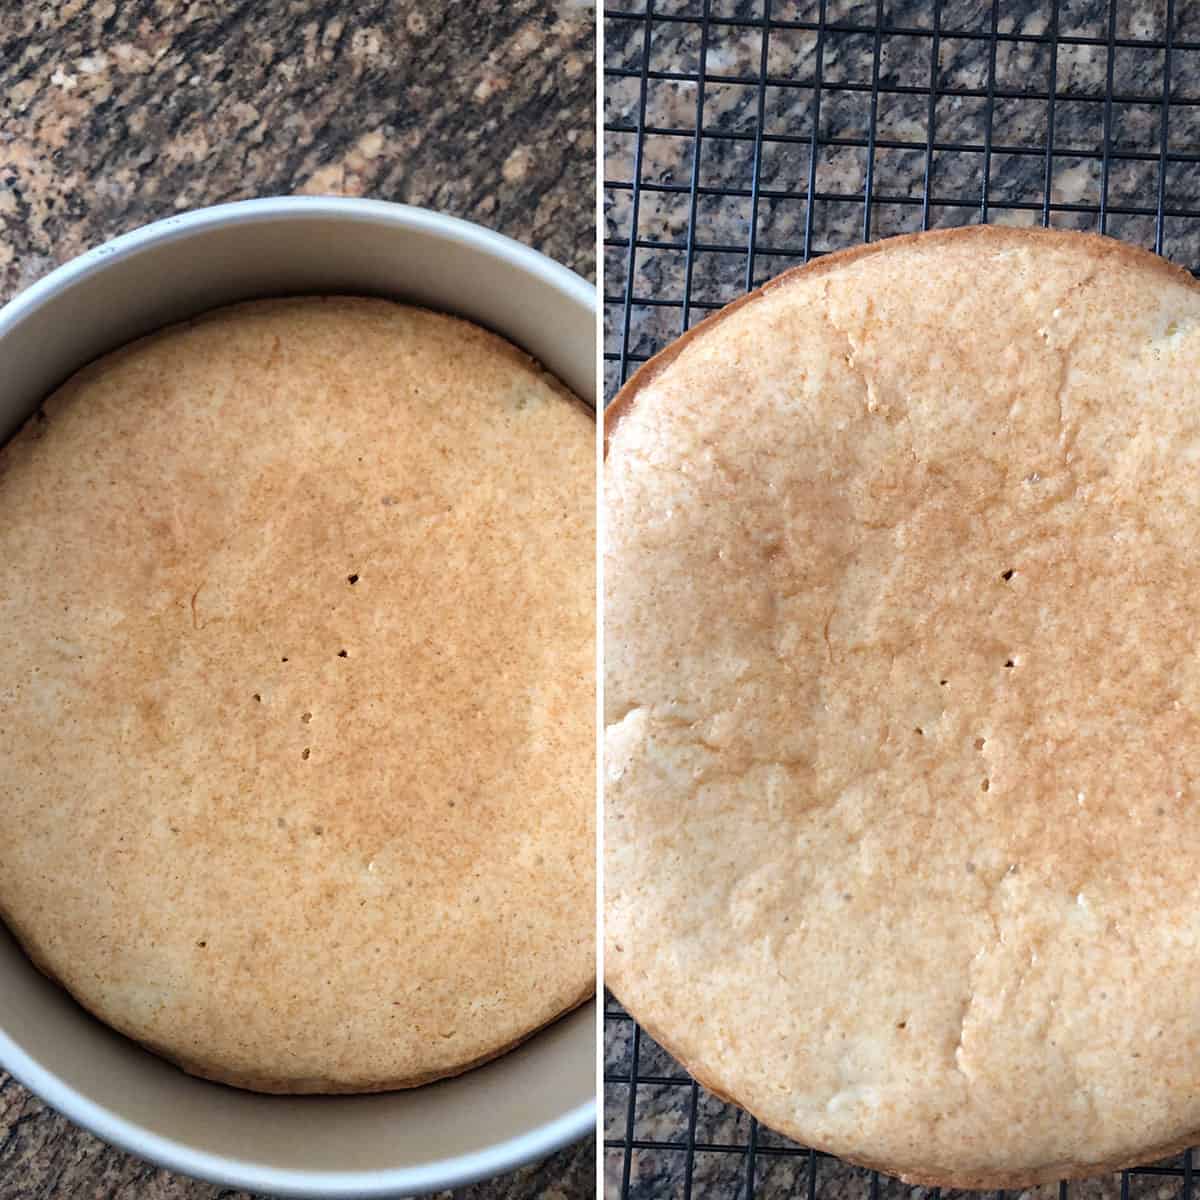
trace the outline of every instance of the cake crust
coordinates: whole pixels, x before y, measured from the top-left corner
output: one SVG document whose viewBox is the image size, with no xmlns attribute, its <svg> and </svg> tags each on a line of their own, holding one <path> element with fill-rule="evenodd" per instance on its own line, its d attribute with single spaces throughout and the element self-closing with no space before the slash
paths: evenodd
<svg viewBox="0 0 1200 1200">
<path fill-rule="evenodd" d="M 1200 1023 L 1192 993 L 1200 955 L 1200 874 L 1185 837 L 1200 785 L 1200 673 L 1185 650 L 1200 613 L 1193 546 L 1200 524 L 1194 478 L 1200 431 L 1193 381 L 1200 363 L 1200 296 L 1189 274 L 1143 251 L 1092 235 L 985 227 L 900 237 L 819 259 L 720 311 L 641 368 L 611 406 L 606 423 L 606 977 L 628 1010 L 704 1084 L 802 1143 L 931 1187 L 1018 1187 L 1101 1172 L 1177 1152 L 1200 1137 Z"/>
</svg>

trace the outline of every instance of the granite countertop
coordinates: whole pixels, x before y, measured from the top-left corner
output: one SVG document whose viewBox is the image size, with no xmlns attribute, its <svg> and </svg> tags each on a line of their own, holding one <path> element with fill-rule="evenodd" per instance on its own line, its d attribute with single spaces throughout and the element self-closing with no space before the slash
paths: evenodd
<svg viewBox="0 0 1200 1200">
<path fill-rule="evenodd" d="M 427 206 L 496 228 L 586 275 L 594 276 L 594 32 L 591 5 L 578 0 L 543 3 L 487 1 L 467 9 L 448 0 L 401 6 L 382 0 L 278 0 L 266 4 L 96 0 L 10 5 L 0 35 L 0 297 L 6 299 L 57 264 L 113 235 L 188 208 L 249 197 L 289 193 L 367 196 Z"/>
<path fill-rule="evenodd" d="M 649 70 L 673 75 L 646 82 L 643 144 L 631 131 L 605 134 L 606 396 L 622 383 L 620 355 L 627 350 L 626 374 L 718 307 L 803 260 L 807 231 L 814 254 L 862 242 L 868 165 L 872 173 L 871 239 L 923 228 L 934 5 L 925 0 L 885 0 L 885 24 L 930 33 L 881 36 L 874 130 L 879 143 L 869 157 L 876 0 L 825 0 L 826 21 L 862 29 L 825 34 L 818 125 L 813 138 L 817 36 L 814 28 L 772 29 L 765 58 L 769 83 L 762 92 L 762 154 L 755 172 L 764 0 L 709 0 L 710 13 L 733 21 L 709 26 L 704 85 L 702 139 L 695 139 L 702 23 L 669 19 L 651 23 Z M 986 97 L 957 94 L 988 87 L 991 5 L 977 0 L 942 0 L 928 221 L 934 227 L 979 222 L 986 178 L 990 221 L 1020 225 L 1041 224 L 1046 187 L 1050 47 L 1045 41 L 1000 41 L 995 53 L 996 100 L 990 161 L 985 161 Z M 643 1031 L 635 1065 L 632 1020 L 610 998 L 605 1028 L 604 1169 L 606 1197 L 645 1200 L 683 1196 L 690 1171 L 691 1194 L 711 1200 L 746 1198 L 751 1121 L 743 1111 L 694 1086 L 681 1067 Z M 1160 42 L 1159 48 L 1124 47 L 1114 57 L 1113 147 L 1142 154 L 1109 162 L 1107 233 L 1153 249 L 1160 148 L 1159 98 L 1163 91 L 1165 5 L 1152 0 L 1120 0 L 1117 37 Z M 1057 49 L 1050 224 L 1064 228 L 1099 229 L 1107 47 L 1065 43 Z M 930 1192 L 800 1148 L 760 1126 L 753 1172 L 755 1200 L 808 1196 L 824 1200 L 924 1200 Z M 636 130 L 641 112 L 644 20 L 606 19 L 606 67 L 605 123 Z M 1107 33 L 1107 0 L 1007 0 L 999 6 L 1000 33 L 1045 35 L 1057 9 L 1060 34 L 1104 40 Z M 1167 163 L 1163 252 L 1184 266 L 1200 269 L 1200 174 L 1193 163 Z M 1200 56 L 1173 55 L 1172 93 L 1166 149 L 1195 152 L 1200 138 Z M 1130 1174 L 1127 1195 L 1166 1200 L 1182 1196 L 1182 1174 Z M 1069 1184 L 1070 1200 L 1112 1200 L 1123 1195 L 1120 1174 Z M 640 181 L 666 188 L 640 192 L 634 274 L 628 291 L 632 198 L 630 184 L 640 148 Z M 820 11 L 818 0 L 772 0 L 772 19 L 814 23 Z M 705 11 L 701 0 L 656 0 L 655 12 L 687 17 Z M 1200 10 L 1189 9 L 1174 32 L 1178 39 L 1200 37 Z M 695 201 L 691 274 L 687 257 L 693 169 L 701 190 Z M 697 1109 L 691 1136 L 708 1149 L 687 1152 L 694 1094 Z M 746 252 L 753 223 L 757 250 L 749 271 Z M 1027 1193 L 1056 1200 L 1056 1185 Z M 817 196 L 808 212 L 810 168 Z M 622 347 L 628 295 L 628 342 Z"/>
<path fill-rule="evenodd" d="M 6 7 L 0 31 L 0 301 L 6 300 L 60 263 L 117 234 L 188 208 L 253 196 L 294 193 L 366 196 L 427 206 L 491 226 L 594 278 L 593 182 L 594 142 L 593 10 L 588 3 L 490 0 L 467 6 L 444 0 L 401 6 L 382 0 L 278 0 L 269 3 L 148 0 L 34 0 Z M 239 1195 L 158 1170 L 79 1131 L 0 1072 L 0 1200 L 205 1200 Z M 534 1195 L 565 1200 L 594 1195 L 594 1143 L 586 1142 L 511 1175 L 454 1193 L 475 1200 L 523 1200 Z"/>
</svg>

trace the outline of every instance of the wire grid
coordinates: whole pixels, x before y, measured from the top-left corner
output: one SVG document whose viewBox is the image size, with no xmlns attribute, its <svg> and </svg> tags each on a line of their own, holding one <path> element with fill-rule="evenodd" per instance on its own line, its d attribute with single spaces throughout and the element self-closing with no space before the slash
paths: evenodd
<svg viewBox="0 0 1200 1200">
<path fill-rule="evenodd" d="M 609 399 L 636 367 L 701 318 L 789 267 L 861 241 L 928 228 L 983 222 L 1096 230 L 1151 248 L 1196 272 L 1200 269 L 1200 0 L 645 0 L 644 5 L 605 11 L 605 392 Z M 605 1140 L 607 1192 L 624 1200 L 676 1197 L 889 1196 L 925 1191 L 839 1162 L 781 1138 L 696 1085 L 610 997 L 606 1003 Z M 1193 1200 L 1191 1151 L 1175 1160 L 1092 1182 L 1040 1189 L 1045 1195 Z"/>
<path fill-rule="evenodd" d="M 1196 0 L 1034 0 L 646 0 L 647 8 L 606 11 L 605 210 L 606 393 L 611 396 L 633 369 L 697 320 L 789 266 L 863 240 L 926 228 L 979 222 L 1095 229 L 1151 248 L 1194 269 L 1200 265 L 1200 3 Z"/>
</svg>

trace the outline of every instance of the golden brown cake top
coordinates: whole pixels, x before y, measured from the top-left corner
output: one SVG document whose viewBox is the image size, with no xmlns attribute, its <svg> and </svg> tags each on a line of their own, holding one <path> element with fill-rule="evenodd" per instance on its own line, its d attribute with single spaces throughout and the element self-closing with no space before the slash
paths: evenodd
<svg viewBox="0 0 1200 1200">
<path fill-rule="evenodd" d="M 796 1139 L 922 1182 L 1012 1187 L 1127 1163 L 1188 1142 L 1200 1128 L 1200 859 L 1189 836 L 1200 800 L 1200 565 L 1200 404 L 1200 295 L 1191 277 L 1148 254 L 1097 237 L 991 228 L 898 239 L 819 261 L 721 314 L 631 380 L 611 423 L 606 471 L 607 973 L 616 994 L 701 1079 Z"/>
<path fill-rule="evenodd" d="M 101 1018 L 202 1075 L 267 1091 L 365 1090 L 418 1083 L 494 1055 L 583 999 L 593 987 L 594 425 L 586 409 L 511 345 L 463 321 L 380 300 L 307 298 L 238 305 L 152 336 L 85 368 L 0 455 L 0 873 L 0 910 L 34 958 Z"/>
</svg>

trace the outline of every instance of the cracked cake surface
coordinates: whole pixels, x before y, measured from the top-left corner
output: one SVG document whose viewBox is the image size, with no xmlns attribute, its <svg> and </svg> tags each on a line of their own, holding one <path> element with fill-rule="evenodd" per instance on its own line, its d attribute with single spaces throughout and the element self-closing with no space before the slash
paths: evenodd
<svg viewBox="0 0 1200 1200">
<path fill-rule="evenodd" d="M 1200 860 L 1190 836 L 1200 797 L 1200 405 L 1200 294 L 1190 276 L 1148 253 L 1088 234 L 979 228 L 894 239 L 818 260 L 720 312 L 641 369 L 609 411 L 605 472 L 606 974 L 617 997 L 702 1082 L 803 1143 L 933 1186 L 1010 1187 L 1093 1173 L 1187 1146 L 1200 1128 Z"/>
</svg>

